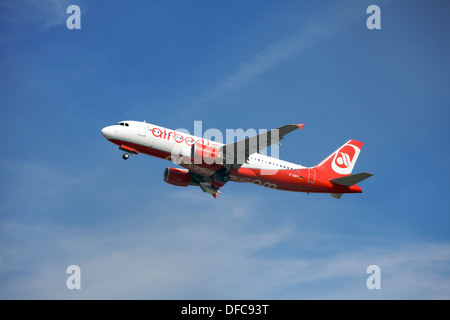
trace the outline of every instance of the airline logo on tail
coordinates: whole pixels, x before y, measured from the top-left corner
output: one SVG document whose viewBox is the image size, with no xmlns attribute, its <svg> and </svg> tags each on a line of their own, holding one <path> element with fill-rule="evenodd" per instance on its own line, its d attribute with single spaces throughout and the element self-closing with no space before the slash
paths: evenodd
<svg viewBox="0 0 450 320">
<path fill-rule="evenodd" d="M 333 171 L 339 174 L 344 175 L 352 174 L 351 173 L 359 155 L 361 149 L 354 145 L 349 143 L 347 143 L 335 152 L 334 157 L 331 164 Z"/>
</svg>

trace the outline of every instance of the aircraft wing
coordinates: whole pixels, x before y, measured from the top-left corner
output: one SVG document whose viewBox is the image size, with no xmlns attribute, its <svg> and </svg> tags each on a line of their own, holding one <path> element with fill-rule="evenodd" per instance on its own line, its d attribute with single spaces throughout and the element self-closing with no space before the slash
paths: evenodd
<svg viewBox="0 0 450 320">
<path fill-rule="evenodd" d="M 216 198 L 220 192 L 219 190 L 229 179 L 229 170 L 231 167 L 238 169 L 246 162 L 251 154 L 258 152 L 274 144 L 279 144 L 284 137 L 291 132 L 299 128 L 302 129 L 304 124 L 289 124 L 284 126 L 232 143 L 222 146 L 221 149 L 223 156 L 223 167 L 228 167 L 227 170 L 220 170 L 216 171 L 212 174 L 205 174 L 191 170 L 188 171 L 191 176 L 191 185 L 195 185 L 200 187 L 202 191 L 211 194 Z M 227 180 L 225 180 L 223 174 L 227 172 Z"/>
<path fill-rule="evenodd" d="M 259 152 L 273 144 L 280 144 L 280 141 L 289 133 L 299 128 L 302 129 L 304 124 L 289 124 L 278 128 L 232 143 L 224 145 L 222 148 L 222 152 L 224 159 L 224 164 L 228 164 L 237 169 L 241 167 L 248 159 L 251 154 Z"/>
</svg>

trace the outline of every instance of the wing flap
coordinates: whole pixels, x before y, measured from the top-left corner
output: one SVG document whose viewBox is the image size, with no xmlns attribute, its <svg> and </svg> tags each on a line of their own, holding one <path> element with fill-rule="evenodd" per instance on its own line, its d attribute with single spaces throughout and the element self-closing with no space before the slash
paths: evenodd
<svg viewBox="0 0 450 320">
<path fill-rule="evenodd" d="M 214 198 L 217 198 L 217 196 L 220 192 L 218 188 L 213 187 L 210 182 L 200 182 L 200 188 L 201 188 L 203 192 L 211 194 Z"/>
</svg>

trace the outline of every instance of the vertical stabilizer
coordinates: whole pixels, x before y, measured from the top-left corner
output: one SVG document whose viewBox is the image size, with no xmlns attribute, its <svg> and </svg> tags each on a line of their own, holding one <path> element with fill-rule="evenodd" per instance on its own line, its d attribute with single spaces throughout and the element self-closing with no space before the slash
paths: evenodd
<svg viewBox="0 0 450 320">
<path fill-rule="evenodd" d="M 320 163 L 315 167 L 316 171 L 322 172 L 331 179 L 343 177 L 350 175 L 356 162 L 362 147 L 364 143 L 354 140 L 350 140 L 342 146 Z"/>
</svg>

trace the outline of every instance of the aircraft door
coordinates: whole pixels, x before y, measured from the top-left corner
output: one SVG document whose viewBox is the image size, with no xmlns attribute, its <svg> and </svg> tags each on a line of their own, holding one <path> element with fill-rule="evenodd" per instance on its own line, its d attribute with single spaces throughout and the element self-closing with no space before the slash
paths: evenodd
<svg viewBox="0 0 450 320">
<path fill-rule="evenodd" d="M 147 124 L 143 123 L 145 124 L 140 124 L 139 128 L 138 129 L 138 135 L 145 137 L 146 135 L 146 130 Z"/>
<path fill-rule="evenodd" d="M 313 169 L 308 169 L 308 182 L 310 183 L 314 183 L 316 178 L 316 171 Z"/>
</svg>

